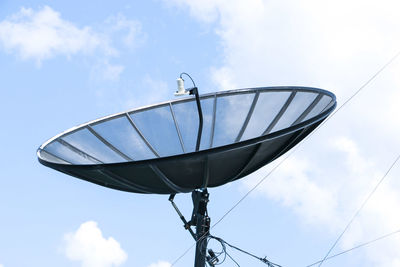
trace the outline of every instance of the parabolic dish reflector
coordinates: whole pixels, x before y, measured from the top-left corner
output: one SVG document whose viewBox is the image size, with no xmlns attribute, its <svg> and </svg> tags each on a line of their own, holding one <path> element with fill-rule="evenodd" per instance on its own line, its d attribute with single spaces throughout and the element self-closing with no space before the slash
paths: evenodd
<svg viewBox="0 0 400 267">
<path fill-rule="evenodd" d="M 195 150 L 199 120 L 197 114 L 196 102 L 193 97 L 189 97 L 145 107 L 101 118 L 73 128 L 48 140 L 37 151 L 39 161 L 49 167 L 84 180 L 114 189 L 138 193 L 168 194 L 190 192 L 198 188 L 219 186 L 246 176 L 277 158 L 297 144 L 321 123 L 336 108 L 336 99 L 333 93 L 320 89 L 305 87 L 268 87 L 225 91 L 200 96 L 204 121 L 199 152 Z"/>
</svg>

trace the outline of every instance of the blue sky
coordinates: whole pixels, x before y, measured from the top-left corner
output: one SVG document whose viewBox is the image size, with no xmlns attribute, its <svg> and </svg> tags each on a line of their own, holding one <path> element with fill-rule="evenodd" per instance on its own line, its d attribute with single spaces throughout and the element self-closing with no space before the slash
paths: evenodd
<svg viewBox="0 0 400 267">
<path fill-rule="evenodd" d="M 0 267 L 43 266 L 120 266 L 167 267 L 192 244 L 191 236 L 185 232 L 178 217 L 167 200 L 168 196 L 130 194 L 105 188 L 61 174 L 39 164 L 36 157 L 36 149 L 47 139 L 71 127 L 102 116 L 173 98 L 177 76 L 183 71 L 191 73 L 202 93 L 245 87 L 284 85 L 315 86 L 335 92 L 340 105 L 397 52 L 400 42 L 399 4 L 395 1 L 288 1 L 196 1 L 177 0 L 137 1 L 115 1 L 100 4 L 96 1 L 4 1 L 0 2 L 0 110 L 2 125 L 0 136 L 1 147 L 0 204 Z M 284 266 L 305 266 L 322 258 L 351 217 L 400 151 L 399 60 L 386 69 L 351 102 L 308 140 L 258 188 L 213 229 L 214 235 Z M 400 228 L 400 216 L 397 212 L 400 201 L 399 166 L 396 166 L 371 199 L 335 248 L 334 253 L 354 246 Z M 323 266 L 399 266 L 400 239 L 397 235 L 326 262 Z M 273 163 L 242 180 L 211 190 L 209 213 L 214 223 L 277 163 Z M 178 195 L 175 200 L 188 218 L 191 212 L 191 195 Z M 231 251 L 241 266 L 264 266 L 255 260 Z M 192 266 L 193 249 L 173 266 Z M 225 266 L 235 266 L 229 260 Z"/>
</svg>

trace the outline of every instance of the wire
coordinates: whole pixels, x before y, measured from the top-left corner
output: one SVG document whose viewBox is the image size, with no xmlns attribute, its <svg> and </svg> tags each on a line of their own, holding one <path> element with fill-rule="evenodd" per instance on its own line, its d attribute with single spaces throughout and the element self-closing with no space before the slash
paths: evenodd
<svg viewBox="0 0 400 267">
<path fill-rule="evenodd" d="M 266 257 L 262 258 L 255 255 L 251 253 L 237 247 L 231 244 L 230 244 L 221 238 L 213 236 L 214 235 L 209 235 L 209 239 L 207 240 L 214 239 L 221 243 L 222 249 L 223 247 L 223 252 L 234 261 L 228 253 L 227 253 L 225 244 L 232 248 L 237 250 L 252 257 L 261 261 L 266 264 L 270 267 L 282 267 L 282 266 L 272 262 L 268 260 L 267 259 Z M 235 263 L 237 263 L 236 260 Z"/>
<path fill-rule="evenodd" d="M 182 77 L 182 75 L 184 75 L 188 76 L 191 80 L 193 84 L 194 87 L 196 87 L 195 83 L 191 76 L 187 73 L 186 72 L 182 72 L 180 75 L 180 78 L 184 80 Z"/>
<path fill-rule="evenodd" d="M 224 255 L 222 260 L 221 260 L 216 263 L 214 263 L 214 265 L 218 265 L 223 264 L 226 259 L 227 254 L 229 256 L 226 252 L 226 248 L 225 243 L 224 243 L 219 240 L 218 240 L 222 248 L 222 250 L 217 252 L 213 251 L 215 255 L 215 258 L 219 258 L 222 255 Z M 208 244 L 211 239 L 216 239 L 212 237 L 214 236 L 208 236 L 207 239 L 207 241 L 202 243 L 202 247 L 205 245 L 203 244 L 207 244 L 208 247 Z"/>
<path fill-rule="evenodd" d="M 196 245 L 198 241 L 197 241 L 193 244 L 180 255 L 175 261 L 171 263 L 171 267 L 173 266 L 182 258 Z"/>
<path fill-rule="evenodd" d="M 346 105 L 356 96 L 372 81 L 385 69 L 400 55 L 400 50 L 384 65 L 369 79 L 354 93 L 340 106 L 327 118 L 313 131 L 308 135 L 292 149 L 290 153 L 281 161 L 265 176 L 238 201 L 210 228 L 212 229 L 218 224 L 234 209 L 252 192 L 265 180 L 283 163 L 307 140 L 321 127 L 335 115 L 339 111 Z M 180 256 L 170 265 L 173 266 L 184 256 L 196 245 L 198 241 L 192 245 Z M 185 72 L 181 74 L 186 74 Z"/>
<path fill-rule="evenodd" d="M 357 95 L 372 81 L 385 69 L 400 55 L 400 50 L 384 65 L 369 79 L 354 93 L 339 107 L 324 121 L 321 123 L 317 129 L 321 127 L 323 125 L 332 117 L 338 112 L 346 105 Z M 314 130 L 312 133 L 315 132 Z"/>
<path fill-rule="evenodd" d="M 356 246 L 333 255 L 326 258 L 325 261 L 349 252 L 353 250 L 357 249 L 375 242 L 396 234 L 400 233 L 400 229 L 398 230 L 385 235 L 381 236 L 377 238 L 360 244 Z M 311 264 L 304 267 L 310 267 L 318 264 L 322 262 L 322 260 L 321 260 Z"/>
<path fill-rule="evenodd" d="M 400 154 L 399 154 L 386 172 L 366 198 L 359 209 L 358 209 L 349 222 L 339 236 L 335 241 L 328 251 L 325 256 L 319 264 L 318 267 L 320 267 L 324 262 L 327 258 L 333 249 L 337 244 L 344 234 L 361 211 L 364 207 L 373 194 L 375 193 L 377 189 L 384 180 L 400 158 Z"/>
<path fill-rule="evenodd" d="M 215 227 L 219 223 L 235 208 L 252 192 L 267 178 L 284 162 L 297 150 L 302 143 L 309 138 L 321 127 L 328 121 L 340 110 L 354 98 L 358 94 L 375 78 L 387 67 L 400 55 L 400 51 L 398 51 L 393 57 L 368 80 L 352 95 L 339 107 L 325 120 L 313 131 L 296 146 L 289 154 L 265 176 L 252 188 L 231 208 L 211 227 Z"/>
<path fill-rule="evenodd" d="M 250 190 L 233 206 L 212 226 L 211 229 L 213 228 L 221 222 L 226 216 L 242 202 L 249 194 L 253 191 L 267 178 L 272 174 L 274 170 L 276 170 L 290 155 L 294 152 L 290 152 L 292 153 L 286 154 L 288 155 L 275 166 L 273 168 L 270 172 L 266 175 Z"/>
<path fill-rule="evenodd" d="M 226 255 L 239 267 L 240 267 L 240 266 L 237 261 L 233 259 L 233 258 L 230 254 L 226 252 Z"/>
</svg>

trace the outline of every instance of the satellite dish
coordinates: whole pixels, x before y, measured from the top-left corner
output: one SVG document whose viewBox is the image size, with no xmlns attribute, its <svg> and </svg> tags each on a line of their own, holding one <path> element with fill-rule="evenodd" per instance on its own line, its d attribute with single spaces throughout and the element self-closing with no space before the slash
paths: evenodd
<svg viewBox="0 0 400 267">
<path fill-rule="evenodd" d="M 244 177 L 279 157 L 298 143 L 310 133 L 334 110 L 336 103 L 335 95 L 322 89 L 306 87 L 274 87 L 243 89 L 219 92 L 200 96 L 193 80 L 188 74 L 182 73 L 177 81 L 178 89 L 175 95 L 196 95 L 191 97 L 144 107 L 98 119 L 70 129 L 48 140 L 37 151 L 39 161 L 46 166 L 87 181 L 118 190 L 139 193 L 170 194 L 169 200 L 190 233 L 196 242 L 195 267 L 214 266 L 218 261 L 218 257 L 211 249 L 207 250 L 210 225 L 207 209 L 209 198 L 208 187 L 217 187 Z M 192 192 L 193 210 L 190 222 L 186 220 L 174 202 L 175 193 Z M 186 74 L 193 82 L 194 88 L 184 89 L 182 74 Z M 190 227 L 196 226 L 196 234 Z M 264 264 L 269 261 L 263 258 Z"/>
<path fill-rule="evenodd" d="M 39 147 L 37 153 L 40 163 L 54 169 L 87 181 L 111 188 L 136 193 L 171 194 L 189 192 L 201 188 L 220 186 L 244 177 L 279 157 L 298 143 L 314 129 L 334 110 L 336 103 L 335 95 L 325 90 L 306 87 L 266 87 L 216 92 L 200 96 L 200 101 L 204 120 L 199 151 L 195 151 L 199 119 L 197 115 L 196 100 L 192 97 L 188 97 L 132 110 L 101 118 L 72 128 L 52 138 Z"/>
</svg>

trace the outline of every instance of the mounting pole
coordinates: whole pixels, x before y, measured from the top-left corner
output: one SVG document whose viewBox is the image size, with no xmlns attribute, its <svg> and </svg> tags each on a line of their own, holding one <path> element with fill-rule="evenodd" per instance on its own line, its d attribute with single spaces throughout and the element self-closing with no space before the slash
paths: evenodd
<svg viewBox="0 0 400 267">
<path fill-rule="evenodd" d="M 205 188 L 192 191 L 193 210 L 191 219 L 188 223 L 181 212 L 174 202 L 175 193 L 170 195 L 169 200 L 181 219 L 184 224 L 184 228 L 189 231 L 191 235 L 196 242 L 196 246 L 195 261 L 194 267 L 206 267 L 206 260 L 211 267 L 213 267 L 215 262 L 215 255 L 213 251 L 209 249 L 208 253 L 211 255 L 207 256 L 207 245 L 208 241 L 210 226 L 210 218 L 207 211 L 207 205 L 209 201 L 209 194 L 206 188 Z M 191 226 L 196 226 L 196 232 L 195 234 L 191 228 Z"/>
<path fill-rule="evenodd" d="M 196 247 L 195 260 L 194 267 L 206 267 L 207 245 L 207 240 L 209 235 L 210 225 L 210 218 L 207 211 L 207 206 L 209 199 L 209 194 L 206 188 L 198 191 L 197 190 L 192 192 L 192 198 L 194 207 L 191 221 L 196 227 Z"/>
</svg>

